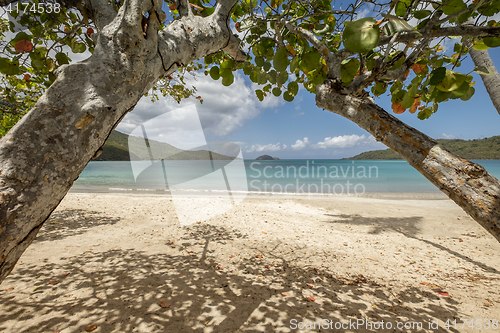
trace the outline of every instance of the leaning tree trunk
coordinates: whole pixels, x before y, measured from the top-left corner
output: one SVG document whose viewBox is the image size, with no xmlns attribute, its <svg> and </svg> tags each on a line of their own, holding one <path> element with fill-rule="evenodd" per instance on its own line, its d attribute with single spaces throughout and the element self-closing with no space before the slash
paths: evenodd
<svg viewBox="0 0 500 333">
<path fill-rule="evenodd" d="M 94 54 L 88 59 L 80 63 L 60 67 L 56 80 L 27 115 L 6 134 L 0 141 L 0 282 L 8 275 L 21 255 L 33 240 L 45 221 L 63 198 L 86 165 L 126 113 L 132 110 L 141 97 L 162 77 L 171 73 L 181 66 L 206 55 L 224 48 L 229 55 L 236 48 L 230 44 L 233 38 L 227 23 L 228 13 L 237 0 L 221 1 L 213 15 L 206 18 L 196 17 L 190 13 L 158 33 L 159 20 L 155 18 L 165 16 L 160 7 L 164 1 L 138 0 L 127 0 L 113 19 L 109 20 L 98 35 Z M 149 12 L 149 23 L 145 37 L 141 28 L 142 12 Z"/>
<path fill-rule="evenodd" d="M 500 115 L 500 76 L 487 50 L 483 51 L 475 50 L 472 46 L 469 50 L 469 54 L 470 54 L 473 61 L 476 66 L 484 66 L 494 73 L 491 75 L 480 75 L 486 89 L 494 106 Z"/>
<path fill-rule="evenodd" d="M 316 99 L 317 106 L 338 114 L 354 122 L 367 131 L 380 141 L 396 152 L 463 209 L 500 242 L 500 182 L 495 178 L 486 172 L 482 166 L 458 157 L 445 149 L 433 139 L 413 128 L 405 124 L 374 103 L 370 97 L 360 98 L 336 93 L 334 86 L 330 82 L 326 82 L 317 86 Z"/>
</svg>

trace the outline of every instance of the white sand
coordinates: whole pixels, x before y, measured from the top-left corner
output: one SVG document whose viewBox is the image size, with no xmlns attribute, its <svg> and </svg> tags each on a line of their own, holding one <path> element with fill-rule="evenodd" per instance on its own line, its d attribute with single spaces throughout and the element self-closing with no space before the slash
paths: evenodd
<svg viewBox="0 0 500 333">
<path fill-rule="evenodd" d="M 489 319 L 500 320 L 500 244 L 450 200 L 397 200 L 338 197 L 323 199 L 264 197 L 252 197 L 223 215 L 188 227 L 179 227 L 170 197 L 72 193 L 66 197 L 7 279 L 0 286 L 0 332 L 83 332 L 96 328 L 93 332 L 378 332 L 494 332 L 500 329 L 478 329 Z M 291 329 L 301 322 L 312 321 L 331 320 L 333 327 L 343 324 L 345 329 Z M 364 325 L 354 328 L 350 324 L 358 319 L 394 327 L 389 330 Z M 397 322 L 417 325 L 422 322 L 422 329 L 397 330 Z M 456 328 L 444 329 L 444 322 L 456 320 Z M 471 319 L 483 319 L 468 328 Z M 463 329 L 460 317 L 469 320 Z M 439 329 L 428 326 L 437 320 Z M 448 293 L 449 297 L 436 292 Z"/>
</svg>

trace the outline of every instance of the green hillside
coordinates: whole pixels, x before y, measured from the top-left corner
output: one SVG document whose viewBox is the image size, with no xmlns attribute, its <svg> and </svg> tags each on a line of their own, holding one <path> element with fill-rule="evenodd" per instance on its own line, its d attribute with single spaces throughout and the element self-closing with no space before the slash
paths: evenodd
<svg viewBox="0 0 500 333">
<path fill-rule="evenodd" d="M 500 136 L 489 137 L 491 138 L 469 140 L 451 139 L 438 139 L 437 141 L 448 150 L 461 157 L 470 160 L 500 160 Z M 362 160 L 375 160 L 379 159 L 388 160 L 403 159 L 389 148 L 384 150 L 378 150 L 365 152 L 347 159 Z"/>
<path fill-rule="evenodd" d="M 103 147 L 103 152 L 95 161 L 130 161 L 129 146 L 130 143 L 130 151 L 133 152 L 133 159 L 144 160 L 149 159 L 149 151 L 144 148 L 144 138 L 136 137 L 131 137 L 129 142 L 129 136 L 117 131 L 113 131 L 107 140 Z M 164 153 L 164 160 L 201 160 L 210 159 L 209 151 L 205 150 L 193 151 L 187 151 L 179 149 L 166 143 L 156 141 L 152 140 L 148 140 L 152 151 Z M 214 160 L 223 160 L 234 159 L 231 157 L 215 153 L 211 153 Z"/>
</svg>

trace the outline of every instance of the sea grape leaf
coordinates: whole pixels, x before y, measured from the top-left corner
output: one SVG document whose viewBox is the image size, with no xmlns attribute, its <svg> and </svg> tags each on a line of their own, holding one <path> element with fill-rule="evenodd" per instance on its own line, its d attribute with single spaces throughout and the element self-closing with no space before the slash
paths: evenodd
<svg viewBox="0 0 500 333">
<path fill-rule="evenodd" d="M 345 47 L 352 52 L 359 53 L 366 53 L 372 50 L 378 43 L 380 36 L 380 29 L 376 24 L 377 22 L 375 18 L 369 17 L 359 19 L 346 24 L 343 36 L 344 40 L 343 42 Z"/>
</svg>

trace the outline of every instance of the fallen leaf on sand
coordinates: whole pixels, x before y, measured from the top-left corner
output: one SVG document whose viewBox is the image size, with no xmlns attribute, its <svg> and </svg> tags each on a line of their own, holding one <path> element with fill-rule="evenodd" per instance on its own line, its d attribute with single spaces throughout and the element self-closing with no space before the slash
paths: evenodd
<svg viewBox="0 0 500 333">
<path fill-rule="evenodd" d="M 315 302 L 316 301 L 315 298 L 308 296 L 310 297 L 307 297 L 310 301 Z"/>
<path fill-rule="evenodd" d="M 263 234 L 267 234 L 267 232 L 262 231 Z"/>
<path fill-rule="evenodd" d="M 59 282 L 58 280 L 57 280 L 51 280 L 47 283 L 53 285 L 60 283 Z"/>
<path fill-rule="evenodd" d="M 266 265 L 265 264 L 264 268 L 270 269 L 270 266 Z"/>
<path fill-rule="evenodd" d="M 230 258 L 234 258 L 235 256 L 234 255 L 230 255 Z"/>
<path fill-rule="evenodd" d="M 484 304 L 484 306 L 488 307 L 493 306 L 493 303 L 489 301 L 485 301 Z"/>
<path fill-rule="evenodd" d="M 449 297 L 449 294 L 446 292 L 440 290 L 436 290 L 435 292 L 443 296 L 448 297 Z"/>
<path fill-rule="evenodd" d="M 262 255 L 257 255 L 256 258 L 262 258 L 264 256 Z"/>
<path fill-rule="evenodd" d="M 70 273 L 71 272 L 67 272 L 61 275 L 65 276 L 68 276 Z"/>
<path fill-rule="evenodd" d="M 88 332 L 91 332 L 97 329 L 97 326 L 93 325 L 87 325 L 85 330 Z"/>
<path fill-rule="evenodd" d="M 193 253 L 193 251 L 187 251 L 187 253 Z"/>
<path fill-rule="evenodd" d="M 286 292 L 285 292 L 280 293 L 284 296 L 292 296 L 290 294 Z"/>
<path fill-rule="evenodd" d="M 169 303 L 165 302 L 161 301 L 163 302 L 159 302 L 158 305 L 163 308 L 168 308 L 172 305 Z"/>
<path fill-rule="evenodd" d="M 463 238 L 462 240 L 460 237 L 459 242 L 463 242 Z"/>
<path fill-rule="evenodd" d="M 307 286 L 310 288 L 314 288 L 314 286 L 313 285 L 308 283 Z"/>
<path fill-rule="evenodd" d="M 420 284 L 424 285 L 428 285 L 431 283 L 427 282 L 420 282 Z"/>
<path fill-rule="evenodd" d="M 223 268 L 222 267 L 218 265 L 217 268 L 219 270 L 223 270 Z"/>
<path fill-rule="evenodd" d="M 10 287 L 6 289 L 4 290 L 6 291 L 13 290 L 14 288 L 15 287 Z"/>
</svg>

